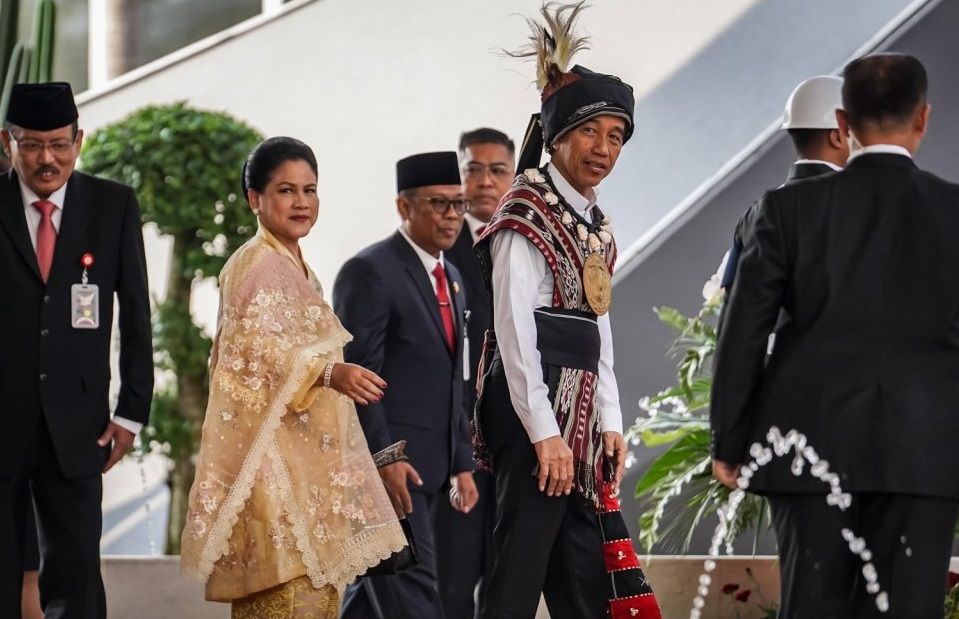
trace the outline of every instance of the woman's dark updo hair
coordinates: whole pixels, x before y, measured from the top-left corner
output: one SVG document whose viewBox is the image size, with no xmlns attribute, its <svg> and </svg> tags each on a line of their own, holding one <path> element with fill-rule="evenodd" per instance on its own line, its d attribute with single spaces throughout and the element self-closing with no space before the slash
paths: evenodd
<svg viewBox="0 0 959 619">
<path fill-rule="evenodd" d="M 304 143 L 291 137 L 279 136 L 269 138 L 257 145 L 252 151 L 243 166 L 241 178 L 243 194 L 246 198 L 248 190 L 252 188 L 259 193 L 263 193 L 275 170 L 286 161 L 304 160 L 311 168 L 315 175 L 319 172 L 314 152 Z"/>
</svg>

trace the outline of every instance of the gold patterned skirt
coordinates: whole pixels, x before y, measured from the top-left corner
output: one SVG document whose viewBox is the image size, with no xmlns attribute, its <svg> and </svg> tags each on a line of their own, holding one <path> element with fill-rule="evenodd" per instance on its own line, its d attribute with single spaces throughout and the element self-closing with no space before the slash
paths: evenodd
<svg viewBox="0 0 959 619">
<path fill-rule="evenodd" d="M 339 612 L 339 597 L 337 589 L 332 585 L 326 585 L 319 589 L 314 588 L 308 577 L 303 576 L 269 589 L 232 601 L 232 619 L 337 619 Z"/>
</svg>

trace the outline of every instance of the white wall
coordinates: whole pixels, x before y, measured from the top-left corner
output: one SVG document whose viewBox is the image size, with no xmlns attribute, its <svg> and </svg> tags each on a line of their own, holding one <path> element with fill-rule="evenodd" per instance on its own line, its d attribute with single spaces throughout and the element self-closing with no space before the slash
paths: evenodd
<svg viewBox="0 0 959 619">
<path fill-rule="evenodd" d="M 119 119 L 143 105 L 186 99 L 197 107 L 227 111 L 269 135 L 286 134 L 302 139 L 315 149 L 320 165 L 321 215 L 315 230 L 302 244 L 308 260 L 328 289 L 341 262 L 364 246 L 387 235 L 399 223 L 393 206 L 395 160 L 411 153 L 454 148 L 460 131 L 486 125 L 501 128 L 519 141 L 530 113 L 538 109 L 532 65 L 496 53 L 497 48 L 514 48 L 525 40 L 526 28 L 518 13 L 533 14 L 540 0 L 303 0 L 287 5 L 277 17 L 257 19 L 197 45 L 194 50 L 160 60 L 79 99 L 82 126 L 88 131 Z M 617 74 L 634 86 L 638 98 L 651 91 L 759 0 L 603 0 L 584 12 L 584 30 L 593 37 L 593 49 L 582 53 L 576 61 L 595 70 Z M 162 296 L 169 247 L 148 233 L 148 257 L 152 288 Z M 215 315 L 215 298 L 204 291 L 194 309 L 197 318 L 209 325 Z"/>
</svg>

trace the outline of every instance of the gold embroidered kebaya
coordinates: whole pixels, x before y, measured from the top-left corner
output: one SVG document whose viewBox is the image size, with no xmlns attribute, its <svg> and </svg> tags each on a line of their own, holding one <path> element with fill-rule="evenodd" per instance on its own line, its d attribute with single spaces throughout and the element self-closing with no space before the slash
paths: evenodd
<svg viewBox="0 0 959 619">
<path fill-rule="evenodd" d="M 314 273 L 263 228 L 230 258 L 220 275 L 221 307 L 211 361 L 210 395 L 181 548 L 183 570 L 206 583 L 206 599 L 229 602 L 307 576 L 313 588 L 341 587 L 404 546 L 405 538 L 372 460 L 351 399 L 322 386 L 321 374 L 329 362 L 342 362 L 342 348 L 351 338 L 326 302 Z"/>
</svg>

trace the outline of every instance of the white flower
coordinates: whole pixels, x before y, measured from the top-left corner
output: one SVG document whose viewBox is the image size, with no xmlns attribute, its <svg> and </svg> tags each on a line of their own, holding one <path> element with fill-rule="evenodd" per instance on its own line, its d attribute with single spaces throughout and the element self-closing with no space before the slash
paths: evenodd
<svg viewBox="0 0 959 619">
<path fill-rule="evenodd" d="M 602 245 L 599 239 L 596 234 L 589 233 L 587 240 L 590 251 L 597 251 Z"/>
<path fill-rule="evenodd" d="M 255 298 L 255 302 L 260 306 L 264 307 L 270 305 L 271 301 L 269 295 L 261 291 Z"/>
<path fill-rule="evenodd" d="M 711 303 L 718 301 L 724 293 L 723 289 L 721 286 L 721 276 L 717 273 L 712 276 L 705 283 L 702 290 L 702 295 L 705 300 Z"/>
<path fill-rule="evenodd" d="M 311 306 L 307 308 L 307 312 L 310 319 L 317 320 L 321 317 L 322 313 L 322 309 L 318 306 Z"/>
<path fill-rule="evenodd" d="M 540 173 L 538 169 L 534 168 L 530 168 L 526 170 L 525 169 L 524 174 L 528 180 L 534 183 L 545 183 L 546 181 L 545 177 Z"/>
<path fill-rule="evenodd" d="M 605 230 L 600 230 L 598 234 L 599 239 L 605 244 L 608 244 L 612 242 L 613 238 L 611 233 Z"/>
<path fill-rule="evenodd" d="M 550 205 L 554 205 L 558 204 L 558 198 L 553 192 L 547 191 L 543 197 L 546 202 Z"/>
<path fill-rule="evenodd" d="M 573 223 L 573 217 L 571 213 L 567 211 L 564 211 L 561 218 L 563 225 L 568 226 Z"/>
<path fill-rule="evenodd" d="M 587 241 L 588 235 L 588 231 L 585 225 L 579 223 L 576 228 L 578 239 L 583 242 Z"/>
</svg>

